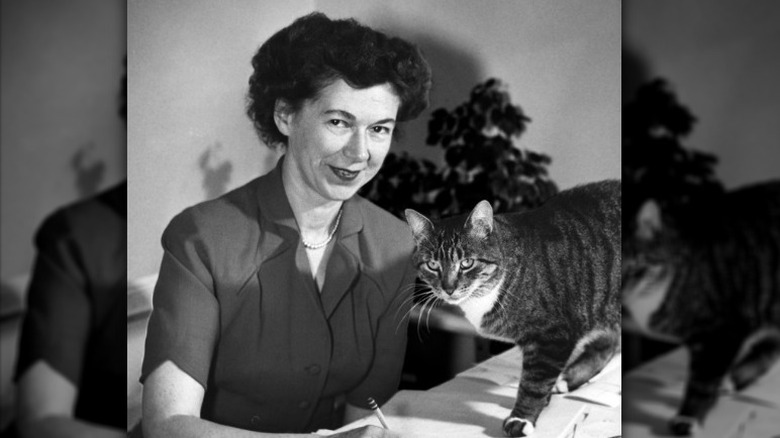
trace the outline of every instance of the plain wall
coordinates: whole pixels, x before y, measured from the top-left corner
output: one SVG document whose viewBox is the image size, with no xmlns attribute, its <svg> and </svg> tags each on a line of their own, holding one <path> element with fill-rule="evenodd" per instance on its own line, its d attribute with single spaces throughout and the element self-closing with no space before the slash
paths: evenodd
<svg viewBox="0 0 780 438">
<path fill-rule="evenodd" d="M 159 238 L 170 219 L 184 208 L 239 186 L 270 170 L 277 156 L 260 142 L 244 112 L 244 97 L 251 72 L 251 58 L 261 42 L 298 17 L 313 9 L 313 1 L 260 2 L 253 0 L 233 0 L 225 2 L 207 0 L 131 1 L 128 6 L 128 86 L 128 278 L 133 279 L 157 272 L 162 254 Z"/>
<path fill-rule="evenodd" d="M 125 127 L 117 112 L 126 40 L 126 4 L 124 0 L 85 0 L 57 1 L 0 1 L 0 264 L 0 276 L 6 279 L 30 271 L 34 255 L 33 234 L 45 216 L 62 205 L 92 194 L 121 180 L 125 175 Z"/>
<path fill-rule="evenodd" d="M 469 0 L 402 0 L 391 2 L 352 0 L 319 0 L 317 8 L 332 17 L 354 17 L 372 27 L 402 36 L 418 44 L 431 64 L 434 77 L 430 108 L 405 128 L 408 134 L 398 145 L 398 149 L 410 151 L 414 155 L 442 159 L 442 149 L 425 146 L 428 121 L 433 110 L 442 107 L 451 110 L 467 100 L 472 87 L 491 77 L 499 78 L 507 87 L 513 104 L 521 106 L 532 121 L 518 143 L 520 147 L 544 152 L 552 157 L 551 177 L 562 188 L 600 179 L 620 177 L 620 88 L 621 8 L 618 0 L 577 1 L 563 0 L 493 0 L 487 3 Z"/>
<path fill-rule="evenodd" d="M 691 0 L 682 2 L 670 0 L 640 1 L 624 1 L 625 20 L 623 34 L 629 57 L 635 60 L 645 78 L 660 76 L 668 80 L 675 91 L 679 102 L 686 106 L 698 119 L 691 136 L 683 143 L 690 148 L 714 153 L 721 158 L 716 173 L 727 187 L 731 188 L 754 182 L 780 177 L 780 84 L 780 58 L 777 54 L 777 44 L 780 39 L 780 3 L 772 0 L 752 1 L 725 0 L 721 1 Z"/>
<path fill-rule="evenodd" d="M 131 279 L 157 272 L 162 252 L 158 239 L 170 219 L 185 207 L 220 194 L 270 170 L 277 157 L 259 142 L 243 109 L 252 53 L 271 35 L 303 14 L 319 9 L 334 18 L 354 17 L 363 23 L 419 44 L 435 71 L 431 109 L 404 127 L 405 135 L 393 148 L 438 161 L 443 153 L 424 144 L 430 111 L 440 107 L 451 109 L 465 101 L 474 86 L 490 77 L 498 77 L 507 85 L 513 104 L 520 105 L 533 120 L 518 146 L 548 153 L 553 159 L 550 176 L 564 189 L 586 181 L 620 177 L 620 3 L 616 0 L 585 1 L 551 0 L 480 2 L 465 0 L 393 1 L 326 0 L 296 1 L 268 5 L 262 2 L 239 0 L 218 3 L 201 0 L 160 2 L 132 1 L 128 9 L 128 38 L 130 87 L 128 145 L 129 209 L 128 216 L 128 274 Z"/>
</svg>

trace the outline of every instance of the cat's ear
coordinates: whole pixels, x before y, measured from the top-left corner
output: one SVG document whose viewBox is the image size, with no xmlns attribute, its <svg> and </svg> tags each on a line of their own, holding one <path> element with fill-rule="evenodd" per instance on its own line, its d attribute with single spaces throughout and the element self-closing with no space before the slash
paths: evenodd
<svg viewBox="0 0 780 438">
<path fill-rule="evenodd" d="M 662 231 L 663 223 L 660 206 L 654 199 L 648 200 L 641 206 L 637 215 L 637 221 L 636 236 L 643 240 L 650 240 L 654 238 L 658 232 Z"/>
<path fill-rule="evenodd" d="M 419 245 L 424 240 L 428 238 L 433 233 L 433 223 L 423 215 L 411 209 L 405 209 L 405 215 L 406 219 L 412 231 L 415 242 Z"/>
<path fill-rule="evenodd" d="M 491 205 L 488 201 L 484 200 L 477 204 L 469 215 L 464 226 L 471 234 L 479 238 L 485 238 L 493 231 L 493 210 Z"/>
</svg>

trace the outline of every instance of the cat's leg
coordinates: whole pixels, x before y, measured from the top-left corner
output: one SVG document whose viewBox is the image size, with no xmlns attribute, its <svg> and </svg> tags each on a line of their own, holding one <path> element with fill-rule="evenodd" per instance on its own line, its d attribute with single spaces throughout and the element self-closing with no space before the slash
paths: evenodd
<svg viewBox="0 0 780 438">
<path fill-rule="evenodd" d="M 578 345 L 575 350 L 581 350 L 580 354 L 568 365 L 560 377 L 565 383 L 566 389 L 570 391 L 575 390 L 584 384 L 601 371 L 604 367 L 614 356 L 619 349 L 620 345 L 620 334 L 614 331 L 599 331 L 590 336 L 586 337 L 581 347 Z"/>
<path fill-rule="evenodd" d="M 730 376 L 736 390 L 740 390 L 752 384 L 768 371 L 780 357 L 780 334 L 776 332 L 769 332 L 756 341 L 749 349 L 745 356 L 738 360 L 737 364 L 733 367 Z"/>
<path fill-rule="evenodd" d="M 536 421 L 541 411 L 549 402 L 553 385 L 563 369 L 573 349 L 573 343 L 564 341 L 548 339 L 545 342 L 522 346 L 523 354 L 522 374 L 518 390 L 518 395 L 512 411 L 503 423 L 503 429 L 506 436 L 519 437 L 528 436 L 533 433 Z"/>
<path fill-rule="evenodd" d="M 679 436 L 692 436 L 700 428 L 709 412 L 716 403 L 721 383 L 725 377 L 739 350 L 742 338 L 732 333 L 726 333 L 722 332 L 711 336 L 706 339 L 689 343 L 691 358 L 689 366 L 689 376 L 682 404 L 677 415 L 670 421 L 669 426 L 672 433 Z"/>
</svg>

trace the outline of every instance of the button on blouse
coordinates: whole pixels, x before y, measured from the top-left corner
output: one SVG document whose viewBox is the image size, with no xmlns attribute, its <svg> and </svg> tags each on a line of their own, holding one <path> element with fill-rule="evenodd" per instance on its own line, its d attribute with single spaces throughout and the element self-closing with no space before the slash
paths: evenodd
<svg viewBox="0 0 780 438">
<path fill-rule="evenodd" d="M 406 345 L 406 325 L 415 273 L 410 264 L 413 241 L 406 224 L 357 195 L 344 203 L 342 219 L 326 269 L 326 277 L 321 292 L 317 291 L 294 218 L 282 185 L 280 164 L 271 172 L 223 196 L 188 209 L 174 218 L 163 234 L 164 255 L 154 295 L 154 310 L 150 319 L 141 381 L 166 360 L 170 360 L 206 388 L 201 417 L 210 421 L 246 429 L 270 432 L 306 432 L 339 426 L 341 413 L 336 407 L 342 400 L 363 407 L 368 396 L 384 403 L 397 389 Z"/>
</svg>

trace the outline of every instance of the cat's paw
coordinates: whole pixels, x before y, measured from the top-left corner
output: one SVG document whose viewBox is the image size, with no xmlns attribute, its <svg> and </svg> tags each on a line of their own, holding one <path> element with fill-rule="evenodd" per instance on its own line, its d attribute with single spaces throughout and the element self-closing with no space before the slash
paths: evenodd
<svg viewBox="0 0 780 438">
<path fill-rule="evenodd" d="M 523 437 L 530 436 L 534 431 L 534 425 L 528 420 L 517 417 L 511 416 L 503 421 L 503 430 L 506 436 L 515 437 Z"/>
<path fill-rule="evenodd" d="M 732 376 L 727 376 L 720 385 L 719 389 L 719 393 L 725 395 L 732 395 L 736 393 L 740 388 L 737 383 Z"/>
<path fill-rule="evenodd" d="M 692 417 L 678 415 L 671 419 L 669 423 L 669 428 L 673 435 L 680 436 L 698 436 L 700 429 L 698 421 Z"/>
<path fill-rule="evenodd" d="M 569 387 L 568 382 L 564 378 L 562 373 L 557 379 L 551 391 L 554 394 L 565 394 L 569 392 Z"/>
</svg>

